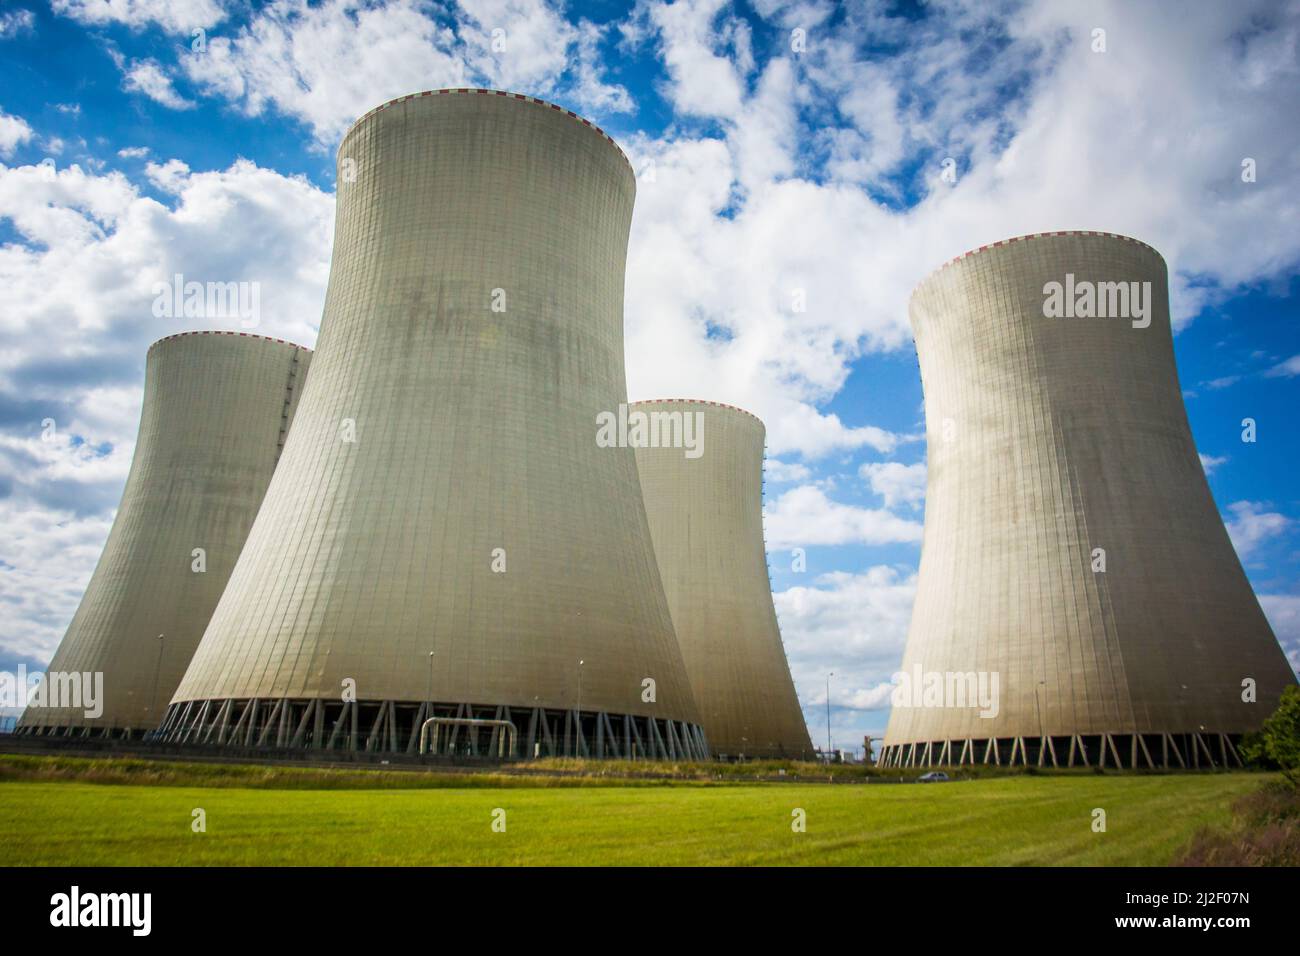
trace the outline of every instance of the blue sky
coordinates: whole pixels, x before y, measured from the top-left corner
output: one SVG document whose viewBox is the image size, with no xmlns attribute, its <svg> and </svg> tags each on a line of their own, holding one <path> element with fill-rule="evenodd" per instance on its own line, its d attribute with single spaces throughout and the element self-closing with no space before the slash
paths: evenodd
<svg viewBox="0 0 1300 956">
<path fill-rule="evenodd" d="M 639 173 L 628 269 L 627 348 L 631 398 L 700 397 L 749 407 L 768 422 L 767 528 L 774 590 L 796 682 L 815 741 L 825 739 L 825 675 L 832 670 L 832 730 L 838 745 L 884 730 L 889 678 L 901 657 L 919 551 L 925 476 L 921 391 L 905 313 L 909 290 L 935 266 L 965 249 L 1024 232 L 1088 228 L 1135 235 L 1160 249 L 1171 266 L 1176 352 L 1191 423 L 1217 501 L 1250 577 L 1294 664 L 1300 664 L 1300 456 L 1295 410 L 1300 404 L 1300 123 L 1300 5 L 1290 1 L 1201 4 L 1098 2 L 893 3 L 545 2 L 134 0 L 6 0 L 0 8 L 0 406 L 0 667 L 45 664 L 71 617 L 111 524 L 135 439 L 146 345 L 186 324 L 151 315 L 152 283 L 177 272 L 202 280 L 262 282 L 261 332 L 313 344 L 328 276 L 336 143 L 353 118 L 392 96 L 439 86 L 495 86 L 546 97 L 594 119 L 621 142 Z M 1260 423 L 1256 444 L 1240 442 L 1242 418 Z M 807 549 L 807 571 L 791 571 L 790 548 Z M 40 440 L 44 418 L 59 423 L 55 441 Z M 1242 182 L 1241 163 L 1254 159 L 1256 181 Z M 957 182 L 940 178 L 951 158 Z"/>
</svg>

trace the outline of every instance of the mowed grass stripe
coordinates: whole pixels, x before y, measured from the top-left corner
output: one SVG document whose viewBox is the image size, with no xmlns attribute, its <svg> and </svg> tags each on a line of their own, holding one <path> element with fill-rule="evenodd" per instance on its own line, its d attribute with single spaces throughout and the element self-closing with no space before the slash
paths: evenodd
<svg viewBox="0 0 1300 956">
<path fill-rule="evenodd" d="M 1016 777 L 926 786 L 824 786 L 801 784 L 714 786 L 396 790 L 279 790 L 11 782 L 0 784 L 0 826 L 11 865 L 641 865 L 765 864 L 770 865 L 1116 865 L 1168 863 L 1200 826 L 1227 823 L 1230 802 L 1264 783 L 1260 774 L 1150 776 Z M 1107 813 L 1107 833 L 1092 833 L 1092 810 L 1099 807 Z M 191 810 L 206 810 L 207 833 L 191 832 Z M 807 812 L 807 833 L 791 832 L 792 809 Z M 506 809 L 506 833 L 491 832 L 492 811 Z"/>
</svg>

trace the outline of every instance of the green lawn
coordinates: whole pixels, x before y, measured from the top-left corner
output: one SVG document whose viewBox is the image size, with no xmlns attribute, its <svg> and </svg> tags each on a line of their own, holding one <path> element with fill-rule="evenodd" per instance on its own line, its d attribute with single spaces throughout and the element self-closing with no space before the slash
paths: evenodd
<svg viewBox="0 0 1300 956">
<path fill-rule="evenodd" d="M 1231 801 L 1260 787 L 1267 777 L 1251 774 L 1140 776 L 1090 775 L 1005 777 L 927 786 L 771 784 L 569 787 L 446 787 L 438 789 L 263 789 L 20 781 L 0 782 L 0 832 L 6 863 L 24 865 L 304 865 L 559 864 L 1088 865 L 1163 864 L 1170 862 L 1202 825 L 1227 823 Z M 192 809 L 206 810 L 207 833 L 191 832 Z M 1093 808 L 1106 810 L 1107 833 L 1092 832 Z M 806 810 L 807 832 L 793 833 L 792 809 Z M 506 833 L 491 829 L 494 809 L 506 810 Z"/>
</svg>

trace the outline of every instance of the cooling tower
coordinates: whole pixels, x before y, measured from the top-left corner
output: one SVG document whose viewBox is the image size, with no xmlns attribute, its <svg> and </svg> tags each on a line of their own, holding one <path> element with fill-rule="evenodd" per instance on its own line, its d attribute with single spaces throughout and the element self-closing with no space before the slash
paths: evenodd
<svg viewBox="0 0 1300 956">
<path fill-rule="evenodd" d="M 812 757 L 813 750 L 792 682 L 772 602 L 764 542 L 762 510 L 765 427 L 757 417 L 737 408 L 704 401 L 669 400 L 634 403 L 629 410 L 646 416 L 648 442 L 635 451 L 650 530 L 675 631 L 711 750 L 720 757 Z M 698 447 L 684 448 L 687 438 Z"/>
<path fill-rule="evenodd" d="M 245 333 L 212 331 L 175 334 L 156 342 L 148 351 L 141 421 L 133 461 L 117 514 L 100 559 L 73 620 L 48 669 L 52 673 L 103 673 L 103 712 L 96 718 L 86 716 L 84 707 L 28 708 L 19 731 L 37 734 L 119 734 L 156 728 L 226 585 L 274 471 L 292 419 L 312 353 L 298 346 Z"/>
<path fill-rule="evenodd" d="M 924 387 L 928 440 L 928 482 L 923 547 L 911 627 L 882 760 L 894 766 L 981 762 L 1142 767 L 1236 764 L 1235 739 L 1260 725 L 1294 678 L 1237 559 L 1206 482 L 1185 414 L 1172 347 L 1165 262 L 1153 248 L 1127 237 L 1072 231 L 1030 236 L 989 245 L 948 263 L 917 287 L 909 306 Z"/>
<path fill-rule="evenodd" d="M 282 461 L 235 571 L 167 716 L 166 739 L 256 746 L 418 752 L 424 739 L 436 753 L 702 758 L 707 752 L 656 566 L 632 449 L 597 445 L 597 417 L 626 402 L 622 318 L 625 256 L 635 189 L 633 169 L 612 140 L 585 120 L 537 99 L 485 90 L 441 90 L 387 102 L 353 124 L 340 145 L 335 246 L 314 369 Z"/>
</svg>

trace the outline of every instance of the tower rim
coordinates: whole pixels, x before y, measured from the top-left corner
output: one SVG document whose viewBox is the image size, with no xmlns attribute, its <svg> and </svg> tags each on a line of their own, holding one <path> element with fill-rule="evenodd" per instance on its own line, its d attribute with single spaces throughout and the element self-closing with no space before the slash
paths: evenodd
<svg viewBox="0 0 1300 956">
<path fill-rule="evenodd" d="M 166 342 L 185 337 L 200 335 L 217 335 L 236 336 L 255 339 L 289 346 L 296 349 L 311 352 L 311 348 L 285 339 L 254 333 L 250 333 L 233 330 L 210 330 L 188 330 L 170 334 L 157 339 L 149 346 L 147 353 Z"/>
<path fill-rule="evenodd" d="M 351 123 L 341 136 L 339 150 L 351 135 L 369 119 L 392 106 L 412 100 L 430 96 L 459 94 L 499 96 L 544 107 L 567 116 L 600 135 L 607 143 L 613 147 L 631 171 L 632 165 L 625 151 L 603 128 L 577 113 L 548 100 L 522 93 L 492 88 L 468 87 L 445 87 L 414 92 L 387 100 L 368 110 Z"/>
<path fill-rule="evenodd" d="M 915 297 L 917 291 L 936 276 L 951 266 L 961 261 L 988 251 L 1015 243 L 1029 240 L 1080 236 L 1116 239 L 1132 243 L 1145 248 L 1163 260 L 1161 253 L 1150 243 L 1125 234 L 1098 230 L 1057 230 L 1022 234 L 998 240 L 968 249 L 960 254 L 945 261 L 931 271 L 914 288 L 910 296 Z"/>
<path fill-rule="evenodd" d="M 763 420 L 756 414 L 742 407 L 726 403 L 696 398 L 688 398 L 675 397 L 671 398 L 657 398 L 629 401 L 629 406 L 638 405 L 681 403 L 713 406 L 739 412 L 752 418 L 765 427 Z"/>
</svg>

